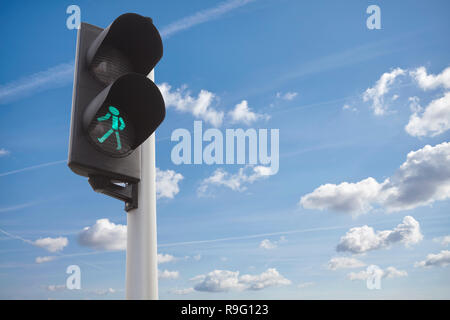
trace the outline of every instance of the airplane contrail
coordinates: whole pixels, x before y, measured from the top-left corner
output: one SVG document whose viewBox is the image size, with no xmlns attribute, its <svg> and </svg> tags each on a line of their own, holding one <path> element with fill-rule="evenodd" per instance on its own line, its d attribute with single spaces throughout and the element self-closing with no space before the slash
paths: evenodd
<svg viewBox="0 0 450 320">
<path fill-rule="evenodd" d="M 277 232 L 256 234 L 240 236 L 203 240 L 199 240 L 180 242 L 169 243 L 163 244 L 159 244 L 158 247 L 169 247 L 198 244 L 219 242 L 250 239 L 257 238 L 272 236 L 281 235 L 300 233 L 304 233 L 318 231 L 325 231 L 329 230 L 344 229 L 349 227 L 347 226 L 334 226 L 332 227 L 324 227 L 305 229 L 301 229 Z"/>
<path fill-rule="evenodd" d="M 32 170 L 44 167 L 55 165 L 67 162 L 66 158 L 65 160 L 61 160 L 49 162 L 37 165 L 27 167 L 19 169 L 6 172 L 2 173 L 0 173 L 0 177 L 6 176 L 14 174 L 19 173 L 26 171 Z"/>
<path fill-rule="evenodd" d="M 73 80 L 74 60 L 68 62 L 59 64 L 55 66 L 51 67 L 46 70 L 29 75 L 2 85 L 0 85 L 0 105 L 5 104 L 32 94 L 38 92 L 53 88 L 64 86 L 70 83 Z M 229 0 L 219 4 L 214 7 L 199 11 L 189 16 L 180 19 L 162 28 L 160 33 L 162 38 L 167 38 L 179 32 L 189 29 L 194 26 L 217 19 L 226 13 L 243 6 L 256 0 Z"/>
<path fill-rule="evenodd" d="M 172 35 L 179 32 L 190 28 L 196 25 L 204 23 L 218 18 L 224 14 L 228 12 L 243 6 L 256 0 L 230 0 L 219 4 L 218 6 L 200 11 L 194 14 L 181 19 L 174 22 L 166 26 L 161 29 L 161 35 L 163 38 L 167 38 Z"/>
</svg>

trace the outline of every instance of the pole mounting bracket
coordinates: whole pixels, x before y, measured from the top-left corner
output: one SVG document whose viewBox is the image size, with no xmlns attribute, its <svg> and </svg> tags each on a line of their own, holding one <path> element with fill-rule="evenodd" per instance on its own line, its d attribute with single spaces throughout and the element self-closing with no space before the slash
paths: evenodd
<svg viewBox="0 0 450 320">
<path fill-rule="evenodd" d="M 88 181 L 95 192 L 101 193 L 114 198 L 125 202 L 125 212 L 138 208 L 138 183 L 132 184 L 127 183 L 123 186 L 113 183 L 111 179 L 107 177 L 99 175 L 90 175 Z"/>
</svg>

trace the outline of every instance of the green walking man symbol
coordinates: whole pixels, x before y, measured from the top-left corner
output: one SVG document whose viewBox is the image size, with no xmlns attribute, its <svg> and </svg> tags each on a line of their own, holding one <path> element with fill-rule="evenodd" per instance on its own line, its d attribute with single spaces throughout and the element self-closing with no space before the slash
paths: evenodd
<svg viewBox="0 0 450 320">
<path fill-rule="evenodd" d="M 120 138 L 119 131 L 122 131 L 125 127 L 125 123 L 121 116 L 120 118 L 119 115 L 119 110 L 113 106 L 109 106 L 109 112 L 105 115 L 96 119 L 100 122 L 105 121 L 111 118 L 112 116 L 112 124 L 111 129 L 106 132 L 101 138 L 97 138 L 100 143 L 103 143 L 114 131 L 115 133 L 117 143 L 117 147 L 116 150 L 120 150 L 122 148 Z M 119 123 L 120 121 L 120 125 L 119 127 Z"/>
</svg>

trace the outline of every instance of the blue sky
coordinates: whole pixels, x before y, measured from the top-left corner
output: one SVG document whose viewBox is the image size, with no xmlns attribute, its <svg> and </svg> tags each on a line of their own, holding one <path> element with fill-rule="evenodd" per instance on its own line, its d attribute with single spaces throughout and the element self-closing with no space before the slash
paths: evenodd
<svg viewBox="0 0 450 320">
<path fill-rule="evenodd" d="M 226 1 L 79 1 L 81 20 L 104 28 L 123 12 L 134 12 L 151 17 L 163 36 L 164 56 L 155 70 L 156 83 L 166 90 L 167 117 L 156 132 L 159 196 L 157 207 L 160 282 L 159 289 L 161 299 L 331 299 L 450 298 L 450 218 L 450 144 L 450 44 L 446 40 L 450 29 L 448 1 L 345 1 L 232 0 Z M 0 299 L 124 299 L 126 214 L 121 202 L 93 192 L 86 179 L 72 173 L 65 163 L 69 132 L 76 31 L 66 28 L 66 9 L 72 2 L 3 2 L 0 12 L 2 41 L 0 88 Z M 255 128 L 280 129 L 280 168 L 273 176 L 258 175 L 250 165 L 174 165 L 171 159 L 173 129 L 185 128 L 192 132 L 194 120 L 203 120 L 203 128 Z M 81 290 L 65 290 L 66 268 L 73 264 L 81 266 Z M 367 290 L 367 266 L 374 264 L 382 268 L 381 290 Z M 373 3 L 381 8 L 381 30 L 368 30 L 366 8 Z M 205 98 L 207 110 L 200 114 L 194 111 Z M 246 106 L 236 119 L 230 115 L 237 106 Z M 202 185 L 208 187 L 208 195 L 198 191 Z"/>
</svg>

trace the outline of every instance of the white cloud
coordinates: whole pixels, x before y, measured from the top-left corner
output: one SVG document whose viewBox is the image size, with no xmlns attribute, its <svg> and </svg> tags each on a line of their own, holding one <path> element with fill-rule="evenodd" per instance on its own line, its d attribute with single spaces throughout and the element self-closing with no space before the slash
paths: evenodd
<svg viewBox="0 0 450 320">
<path fill-rule="evenodd" d="M 57 291 L 64 290 L 66 289 L 66 285 L 50 285 L 46 286 L 46 288 L 48 291 Z"/>
<path fill-rule="evenodd" d="M 193 256 L 193 258 L 195 261 L 199 261 L 201 259 L 201 255 L 200 254 L 196 254 L 198 255 Z"/>
<path fill-rule="evenodd" d="M 410 72 L 410 74 L 415 80 L 418 84 L 420 88 L 424 90 L 428 90 L 435 89 L 439 87 L 442 87 L 447 89 L 450 88 L 450 67 L 448 67 L 439 74 L 438 75 L 428 74 L 425 67 L 420 67 Z"/>
<path fill-rule="evenodd" d="M 193 288 L 197 291 L 216 292 L 222 292 L 232 290 L 260 290 L 268 287 L 286 285 L 291 284 L 291 281 L 282 276 L 275 268 L 270 268 L 258 275 L 252 275 L 246 274 L 239 277 L 239 271 L 215 270 L 205 275 L 200 275 L 191 279 L 195 281 L 201 281 Z"/>
<path fill-rule="evenodd" d="M 176 259 L 173 255 L 167 254 L 159 254 L 158 252 L 157 258 L 158 264 L 166 263 L 175 261 Z"/>
<path fill-rule="evenodd" d="M 200 11 L 194 14 L 174 22 L 162 28 L 160 33 L 163 38 L 167 38 L 172 35 L 179 32 L 190 28 L 196 25 L 212 20 L 216 19 L 228 12 L 238 8 L 247 4 L 255 0 L 229 0 L 221 3 L 217 6 L 212 8 Z"/>
<path fill-rule="evenodd" d="M 354 258 L 348 257 L 337 257 L 330 259 L 330 260 L 328 264 L 328 269 L 333 270 L 344 269 L 353 268 L 357 268 L 365 266 L 365 263 L 361 261 Z"/>
<path fill-rule="evenodd" d="M 358 272 L 350 272 L 347 276 L 348 279 L 353 281 L 356 280 L 365 280 L 368 278 L 373 274 L 365 270 L 362 270 Z M 380 275 L 381 277 L 381 272 Z"/>
<path fill-rule="evenodd" d="M 267 249 L 273 249 L 277 247 L 277 244 L 275 242 L 271 242 L 269 239 L 265 239 L 263 240 L 262 240 L 259 246 L 260 248 Z"/>
<path fill-rule="evenodd" d="M 370 177 L 368 178 L 356 183 L 352 183 L 344 182 L 338 185 L 332 184 L 326 184 L 319 187 L 312 192 L 301 197 L 299 204 L 308 209 L 330 210 L 349 213 L 355 215 L 368 212 L 372 209 L 372 203 L 376 202 L 382 188 L 382 186 L 374 179 Z"/>
<path fill-rule="evenodd" d="M 375 232 L 373 228 L 366 225 L 359 227 L 351 228 L 345 235 L 341 237 L 340 241 L 336 248 L 338 252 L 348 252 L 356 254 L 360 254 L 369 251 L 383 248 L 387 248 L 393 244 L 398 243 L 402 243 L 406 246 L 420 242 L 423 238 L 420 229 L 419 223 L 411 216 L 405 216 L 402 223 L 398 225 L 392 230 L 384 230 Z"/>
<path fill-rule="evenodd" d="M 2 148 L 0 148 L 0 157 L 6 156 L 10 154 L 10 151 L 6 149 Z"/>
<path fill-rule="evenodd" d="M 372 106 L 375 115 L 383 115 L 388 111 L 389 107 L 388 103 L 384 99 L 386 95 L 392 87 L 397 77 L 404 75 L 408 75 L 423 90 L 428 90 L 440 88 L 450 89 L 450 66 L 445 69 L 438 75 L 428 74 L 425 67 L 420 67 L 414 70 L 409 71 L 398 68 L 394 69 L 390 72 L 384 73 L 373 87 L 366 90 L 363 95 L 363 101 L 372 101 Z M 412 112 L 408 123 L 405 127 L 406 132 L 412 136 L 418 137 L 429 136 L 433 137 L 442 133 L 450 129 L 450 92 L 446 92 L 443 96 L 430 102 L 428 106 L 423 110 L 418 103 L 418 97 L 412 97 L 408 99 L 412 102 L 410 106 Z M 400 95 L 394 94 L 390 100 L 392 102 L 397 100 Z M 343 110 L 350 110 L 350 106 L 345 105 Z"/>
<path fill-rule="evenodd" d="M 297 288 L 302 289 L 313 286 L 314 285 L 316 284 L 313 282 L 305 282 L 303 283 L 299 283 L 297 286 Z"/>
<path fill-rule="evenodd" d="M 189 294 L 195 291 L 194 288 L 184 288 L 182 289 L 175 289 L 171 291 L 173 293 L 179 295 L 184 295 Z"/>
<path fill-rule="evenodd" d="M 252 290 L 260 290 L 268 287 L 286 285 L 290 285 L 291 281 L 282 276 L 275 268 L 269 268 L 264 272 L 258 275 L 251 275 L 247 274 L 240 277 L 240 281 L 247 289 Z"/>
<path fill-rule="evenodd" d="M 406 271 L 402 270 L 399 270 L 394 267 L 390 266 L 384 270 L 383 277 L 387 278 L 404 277 L 408 275 Z"/>
<path fill-rule="evenodd" d="M 102 219 L 98 219 L 94 225 L 90 227 L 85 227 L 78 235 L 78 240 L 79 244 L 85 246 L 98 250 L 126 250 L 127 242 L 127 226 L 111 222 L 106 218 Z M 169 254 L 157 253 L 157 260 L 158 264 L 173 262 L 177 260 L 177 258 Z"/>
<path fill-rule="evenodd" d="M 450 265 L 450 251 L 448 250 L 443 250 L 439 253 L 435 254 L 428 254 L 425 260 L 418 262 L 416 262 L 414 266 L 417 267 L 427 267 L 438 266 L 445 267 L 449 265 Z"/>
<path fill-rule="evenodd" d="M 341 238 L 339 243 L 337 247 L 337 251 L 344 252 L 346 251 L 354 253 L 364 253 L 364 252 L 380 248 L 383 244 L 383 240 L 380 236 L 375 233 L 373 228 L 366 225 L 365 226 L 352 228 Z"/>
<path fill-rule="evenodd" d="M 384 115 L 388 109 L 388 105 L 384 102 L 384 97 L 390 90 L 394 82 L 397 77 L 405 74 L 405 70 L 400 68 L 396 68 L 389 72 L 384 73 L 376 83 L 375 86 L 366 90 L 363 95 L 363 100 L 366 101 L 372 100 L 372 106 L 375 115 Z"/>
<path fill-rule="evenodd" d="M 97 250 L 126 250 L 127 236 L 127 229 L 126 225 L 115 224 L 105 217 L 104 219 L 97 220 L 95 224 L 90 227 L 86 227 L 79 233 L 78 237 L 78 241 L 81 245 L 85 246 L 90 247 Z"/>
<path fill-rule="evenodd" d="M 202 119 L 207 122 L 216 127 L 220 126 L 223 122 L 224 112 L 215 110 L 212 104 L 215 98 L 215 94 L 206 90 L 201 90 L 197 97 L 192 97 L 189 91 L 186 91 L 186 87 L 182 87 L 173 91 L 171 87 L 168 83 L 163 83 L 158 86 L 164 98 L 166 107 L 168 108 L 173 107 L 178 111 L 191 113 L 194 117 Z"/>
<path fill-rule="evenodd" d="M 281 236 L 279 240 L 274 240 L 272 241 L 268 239 L 265 239 L 261 241 L 259 246 L 260 248 L 269 250 L 278 247 L 278 244 L 282 243 L 287 241 L 285 237 L 283 236 Z"/>
<path fill-rule="evenodd" d="M 199 191 L 203 192 L 211 185 L 218 185 L 225 186 L 235 191 L 239 191 L 246 190 L 241 188 L 243 177 L 242 179 L 243 173 L 243 168 L 240 169 L 238 174 L 233 175 L 229 173 L 223 169 L 219 168 L 219 169 L 215 170 L 211 176 L 203 180 L 199 189 Z"/>
<path fill-rule="evenodd" d="M 446 236 L 432 239 L 434 240 L 432 241 L 438 242 L 442 245 L 444 246 L 448 246 L 450 243 L 450 235 L 448 235 Z"/>
<path fill-rule="evenodd" d="M 246 185 L 268 177 L 272 174 L 271 167 L 260 166 L 250 167 L 252 166 L 247 166 L 239 169 L 236 174 L 231 174 L 223 169 L 222 168 L 216 169 L 210 177 L 206 178 L 202 181 L 198 190 L 198 195 L 206 195 L 208 189 L 212 186 L 224 186 L 232 190 L 241 192 L 247 189 Z"/>
<path fill-rule="evenodd" d="M 48 238 L 41 238 L 34 241 L 33 244 L 38 247 L 48 250 L 50 252 L 57 252 L 63 250 L 64 247 L 68 245 L 68 240 L 66 237 L 62 237 L 54 238 L 46 237 Z"/>
<path fill-rule="evenodd" d="M 44 256 L 42 257 L 36 257 L 35 262 L 39 264 L 52 261 L 56 259 L 56 256 Z"/>
<path fill-rule="evenodd" d="M 379 116 L 388 113 L 390 105 L 399 99 L 400 95 L 396 93 L 389 97 L 388 95 L 393 88 L 397 80 L 401 76 L 406 76 L 420 88 L 426 91 L 440 88 L 447 91 L 440 97 L 430 102 L 426 108 L 422 108 L 419 104 L 419 98 L 416 96 L 409 98 L 412 113 L 408 123 L 405 127 L 406 132 L 412 136 L 419 137 L 430 136 L 432 137 L 441 134 L 450 129 L 450 93 L 448 90 L 450 87 L 450 66 L 445 69 L 438 75 L 428 74 L 426 68 L 422 66 L 413 70 L 404 70 L 400 68 L 396 68 L 382 75 L 373 87 L 367 89 L 362 96 L 363 101 L 370 102 L 375 115 Z M 347 104 L 343 106 L 343 110 L 350 110 L 357 111 Z"/>
<path fill-rule="evenodd" d="M 253 174 L 250 175 L 248 179 L 252 182 L 253 181 L 260 179 L 264 177 L 267 177 L 273 174 L 272 169 L 271 167 L 259 166 L 255 166 L 257 167 L 253 167 Z"/>
<path fill-rule="evenodd" d="M 254 112 L 249 108 L 248 103 L 245 99 L 241 103 L 237 104 L 233 110 L 228 113 L 231 118 L 231 122 L 234 123 L 238 123 L 240 122 L 249 125 L 254 122 L 263 119 L 267 120 L 271 117 L 265 114 L 259 114 Z"/>
<path fill-rule="evenodd" d="M 244 289 L 244 287 L 239 281 L 239 271 L 218 270 L 214 270 L 205 275 L 200 275 L 193 278 L 193 281 L 198 280 L 202 281 L 193 287 L 196 291 L 219 292 L 227 291 L 235 289 L 240 290 Z"/>
<path fill-rule="evenodd" d="M 418 137 L 429 136 L 433 137 L 442 133 L 450 129 L 450 92 L 446 92 L 443 96 L 430 102 L 430 103 L 422 113 L 419 107 L 411 116 L 408 123 L 405 127 L 406 132 L 412 136 Z"/>
<path fill-rule="evenodd" d="M 276 97 L 284 100 L 291 101 L 296 97 L 297 97 L 298 93 L 296 92 L 287 92 L 283 94 L 284 93 L 278 92 L 277 91 Z"/>
<path fill-rule="evenodd" d="M 184 257 L 184 261 L 185 260 L 193 259 L 195 261 L 200 261 L 202 257 L 201 254 L 199 254 L 192 256 L 187 255 Z"/>
<path fill-rule="evenodd" d="M 406 210 L 429 204 L 439 200 L 444 200 L 450 197 L 450 143 L 445 142 L 433 147 L 428 145 L 419 150 L 408 153 L 406 160 L 395 173 L 392 177 L 388 178 L 382 183 L 378 183 L 375 179 L 370 177 L 359 182 L 355 183 L 344 182 L 338 185 L 332 184 L 327 184 L 320 186 L 312 192 L 301 197 L 299 204 L 308 209 L 328 210 L 348 213 L 354 215 L 365 213 L 372 210 L 374 205 L 383 207 L 389 212 Z"/>
<path fill-rule="evenodd" d="M 413 97 L 409 97 L 408 100 L 410 103 L 410 108 L 411 112 L 416 113 L 418 113 L 422 111 L 423 109 L 420 105 L 420 101 L 419 97 L 415 96 L 411 96 Z"/>
<path fill-rule="evenodd" d="M 450 143 L 445 142 L 434 146 L 427 145 L 421 149 L 408 153 L 406 160 L 384 186 L 385 199 L 382 204 L 390 211 L 396 211 L 412 209 L 422 205 L 426 205 L 439 200 L 444 200 L 450 197 Z"/>
<path fill-rule="evenodd" d="M 178 183 L 184 178 L 181 174 L 176 172 L 172 170 L 168 170 L 164 171 L 156 167 L 156 195 L 158 199 L 164 197 L 172 199 L 179 192 L 179 188 Z"/>
<path fill-rule="evenodd" d="M 345 105 L 341 108 L 344 110 L 352 111 L 355 112 L 359 110 L 355 107 L 353 107 L 347 104 L 343 104 Z"/>
<path fill-rule="evenodd" d="M 164 270 L 162 271 L 158 270 L 158 278 L 161 279 L 175 279 L 179 278 L 179 273 L 178 271 L 174 271 Z"/>
<path fill-rule="evenodd" d="M 107 288 L 109 289 L 103 289 L 93 290 L 92 293 L 93 293 L 100 296 L 104 296 L 110 294 L 112 294 L 116 292 L 116 290 L 112 288 Z"/>
<path fill-rule="evenodd" d="M 380 277 L 383 278 L 387 278 L 404 277 L 408 275 L 406 271 L 396 269 L 396 268 L 392 266 L 388 267 L 384 270 L 376 268 L 374 272 L 378 272 Z M 367 280 L 369 277 L 374 276 L 374 273 L 366 270 L 361 270 L 363 271 L 356 272 L 352 272 L 347 275 L 347 278 L 353 281 L 354 280 Z"/>
</svg>

